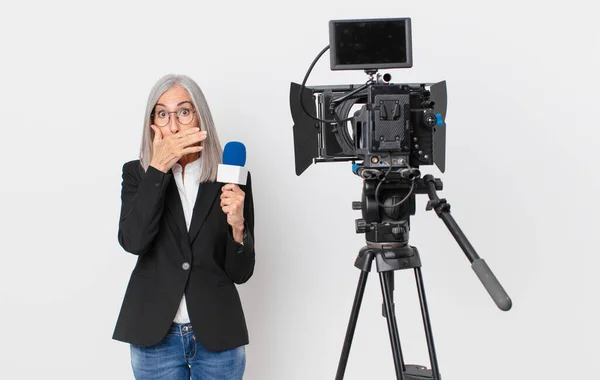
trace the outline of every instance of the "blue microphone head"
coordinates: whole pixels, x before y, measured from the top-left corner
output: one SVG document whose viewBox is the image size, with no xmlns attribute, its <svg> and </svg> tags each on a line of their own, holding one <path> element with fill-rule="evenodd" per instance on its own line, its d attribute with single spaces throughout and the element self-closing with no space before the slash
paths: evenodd
<svg viewBox="0 0 600 380">
<path fill-rule="evenodd" d="M 232 141 L 227 143 L 224 148 L 223 155 L 223 164 L 227 165 L 238 166 L 244 167 L 246 160 L 246 149 L 244 144 L 236 141 Z"/>
</svg>

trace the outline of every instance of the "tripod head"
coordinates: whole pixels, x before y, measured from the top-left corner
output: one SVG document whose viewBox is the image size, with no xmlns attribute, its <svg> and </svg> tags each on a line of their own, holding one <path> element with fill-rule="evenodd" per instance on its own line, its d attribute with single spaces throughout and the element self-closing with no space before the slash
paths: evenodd
<svg viewBox="0 0 600 380">
<path fill-rule="evenodd" d="M 363 186 L 362 201 L 352 203 L 353 210 L 362 210 L 362 218 L 356 220 L 356 233 L 366 233 L 367 245 L 376 246 L 401 247 L 408 245 L 410 226 L 410 216 L 416 214 L 415 199 L 415 194 L 427 194 L 430 199 L 427 204 L 426 211 L 435 210 L 436 214 L 441 218 L 471 263 L 472 268 L 498 307 L 504 311 L 508 311 L 512 306 L 511 300 L 484 260 L 480 258 L 450 213 L 450 205 L 446 200 L 438 197 L 437 192 L 443 189 L 443 182 L 430 175 L 426 175 L 422 178 L 419 170 L 401 163 L 401 168 L 388 168 L 385 174 L 382 170 L 365 168 L 355 164 L 353 168 L 353 172 L 363 178 Z"/>
<path fill-rule="evenodd" d="M 406 167 L 385 172 L 377 169 L 365 169 L 355 164 L 354 172 L 364 179 L 363 186 L 362 199 L 352 204 L 353 210 L 362 210 L 362 218 L 356 220 L 355 224 L 357 233 L 365 233 L 367 243 L 408 243 L 410 227 L 410 217 L 416 213 L 415 200 L 415 194 L 426 194 L 428 188 L 424 180 L 420 178 L 420 171 L 414 168 Z M 444 184 L 439 180 L 433 180 L 437 190 L 442 190 Z"/>
</svg>

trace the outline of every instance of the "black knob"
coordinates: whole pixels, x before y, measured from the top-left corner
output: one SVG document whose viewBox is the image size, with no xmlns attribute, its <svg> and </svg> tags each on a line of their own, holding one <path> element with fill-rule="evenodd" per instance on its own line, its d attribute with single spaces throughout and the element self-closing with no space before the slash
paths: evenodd
<svg viewBox="0 0 600 380">
<path fill-rule="evenodd" d="M 421 103 L 422 107 L 423 108 L 433 108 L 435 106 L 435 102 L 431 100 L 426 100 Z"/>
<path fill-rule="evenodd" d="M 361 210 L 362 208 L 362 202 L 360 201 L 353 201 L 352 204 L 352 209 L 355 210 Z"/>
<path fill-rule="evenodd" d="M 367 224 L 365 220 L 363 219 L 357 219 L 355 223 L 356 227 L 356 232 L 358 233 L 362 233 L 366 232 L 367 228 Z"/>
<path fill-rule="evenodd" d="M 398 237 L 405 232 L 404 228 L 399 226 L 397 226 L 392 228 L 392 234 L 397 237 Z"/>
<path fill-rule="evenodd" d="M 423 118 L 423 121 L 426 126 L 432 128 L 430 127 L 434 127 L 437 123 L 437 118 L 435 114 L 431 113 L 426 113 Z"/>
</svg>

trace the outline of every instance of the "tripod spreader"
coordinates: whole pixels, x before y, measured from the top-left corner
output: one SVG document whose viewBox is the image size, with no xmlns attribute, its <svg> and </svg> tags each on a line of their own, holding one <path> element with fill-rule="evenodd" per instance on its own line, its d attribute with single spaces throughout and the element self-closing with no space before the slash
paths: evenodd
<svg viewBox="0 0 600 380">
<path fill-rule="evenodd" d="M 510 310 L 512 306 L 511 300 L 501 285 L 484 260 L 480 258 L 450 213 L 450 205 L 445 199 L 441 199 L 437 196 L 436 183 L 438 188 L 440 179 L 435 179 L 432 175 L 424 175 L 423 180 L 427 187 L 427 193 L 430 199 L 427 204 L 426 210 L 435 210 L 436 214 L 440 217 L 451 233 L 471 263 L 472 268 L 499 309 L 506 311 Z"/>
</svg>

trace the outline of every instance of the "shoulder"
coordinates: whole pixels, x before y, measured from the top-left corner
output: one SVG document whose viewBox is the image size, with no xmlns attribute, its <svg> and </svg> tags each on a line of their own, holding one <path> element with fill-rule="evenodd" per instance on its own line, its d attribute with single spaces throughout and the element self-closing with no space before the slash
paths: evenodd
<svg viewBox="0 0 600 380">
<path fill-rule="evenodd" d="M 141 163 L 139 159 L 135 160 L 133 160 L 125 162 L 122 167 L 122 170 L 123 174 L 134 176 L 136 177 L 141 176 L 145 173 L 141 165 Z"/>
<path fill-rule="evenodd" d="M 123 164 L 123 169 L 130 169 L 138 167 L 141 167 L 141 163 L 139 159 L 134 160 L 128 161 Z"/>
</svg>

